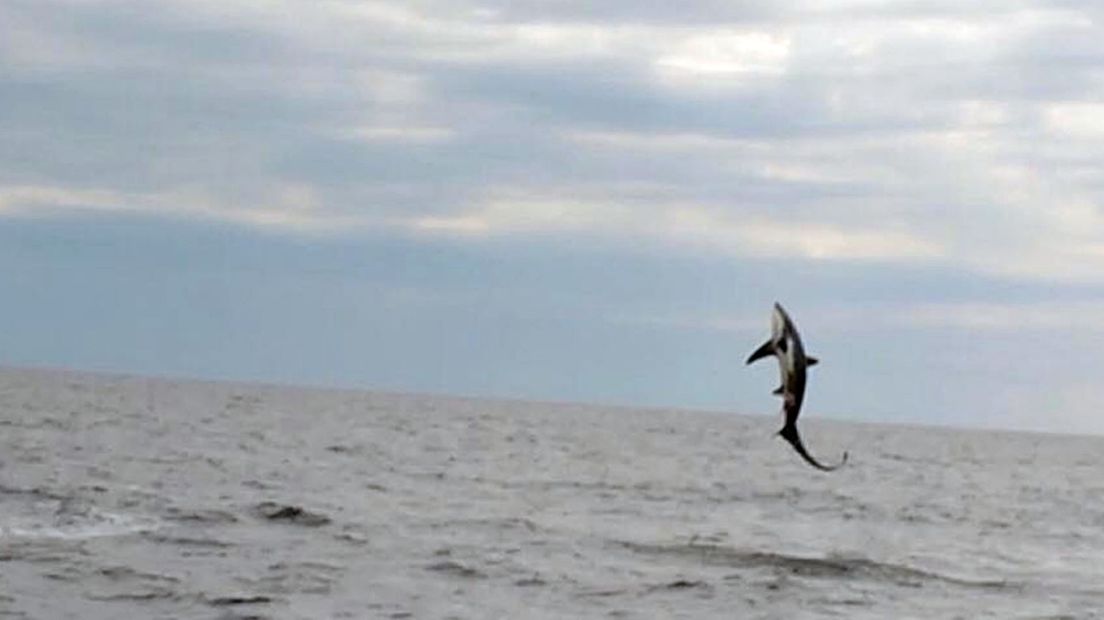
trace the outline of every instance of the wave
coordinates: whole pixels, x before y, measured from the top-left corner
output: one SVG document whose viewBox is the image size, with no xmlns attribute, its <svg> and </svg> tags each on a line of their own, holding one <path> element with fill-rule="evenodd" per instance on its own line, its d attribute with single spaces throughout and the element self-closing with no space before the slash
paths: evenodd
<svg viewBox="0 0 1104 620">
<path fill-rule="evenodd" d="M 720 545 L 687 543 L 666 545 L 619 542 L 619 545 L 636 553 L 683 558 L 714 565 L 745 569 L 770 569 L 794 575 L 817 578 L 834 579 L 856 579 L 892 583 L 899 586 L 920 587 L 929 583 L 938 583 L 962 587 L 986 589 L 1016 589 L 1019 585 L 1003 580 L 982 580 L 957 577 L 898 564 L 883 562 L 860 556 L 831 555 L 823 557 L 808 557 L 768 551 L 739 549 Z"/>
<path fill-rule="evenodd" d="M 158 523 L 151 518 L 100 511 L 91 511 L 80 518 L 68 518 L 61 520 L 39 520 L 31 518 L 18 518 L 0 524 L 0 538 L 76 540 L 126 535 L 150 531 L 158 528 Z"/>
<path fill-rule="evenodd" d="M 42 488 L 21 489 L 6 487 L 0 489 L 0 494 L 9 496 L 0 509 L 0 538 L 76 540 L 125 535 L 155 530 L 161 525 L 158 520 L 147 516 L 103 510 L 75 496 L 70 496 Z"/>
</svg>

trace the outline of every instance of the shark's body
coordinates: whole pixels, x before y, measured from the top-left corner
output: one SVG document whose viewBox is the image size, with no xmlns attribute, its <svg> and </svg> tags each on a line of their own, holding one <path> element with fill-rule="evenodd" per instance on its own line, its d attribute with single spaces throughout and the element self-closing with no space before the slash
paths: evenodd
<svg viewBox="0 0 1104 620">
<path fill-rule="evenodd" d="M 784 427 L 777 433 L 788 441 L 802 458 L 812 466 L 825 471 L 836 469 L 848 459 L 845 451 L 840 463 L 832 466 L 827 466 L 820 463 L 807 452 L 801 440 L 796 424 L 804 398 L 807 380 L 807 368 L 817 363 L 816 359 L 806 355 L 800 336 L 792 321 L 780 304 L 776 303 L 772 315 L 772 337 L 752 353 L 747 362 L 748 364 L 772 355 L 778 358 L 781 378 L 781 385 L 774 393 L 783 397 Z"/>
</svg>

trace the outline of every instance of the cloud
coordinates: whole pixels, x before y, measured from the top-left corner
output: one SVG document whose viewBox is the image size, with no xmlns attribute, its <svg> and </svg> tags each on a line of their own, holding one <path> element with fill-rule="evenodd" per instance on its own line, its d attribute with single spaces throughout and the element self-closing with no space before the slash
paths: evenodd
<svg viewBox="0 0 1104 620">
<path fill-rule="evenodd" d="M 414 220 L 411 224 L 417 232 L 478 237 L 541 235 L 582 235 L 649 242 L 675 250 L 682 246 L 727 256 L 824 259 L 873 260 L 932 259 L 941 255 L 939 244 L 898 231 L 850 226 L 835 226 L 814 221 L 781 222 L 765 216 L 740 216 L 721 208 L 706 208 L 691 204 L 659 204 L 642 198 L 641 192 L 626 191 L 620 195 L 560 196 L 504 189 L 490 194 L 478 207 L 448 217 L 434 216 Z"/>
<path fill-rule="evenodd" d="M 1005 331 L 1104 332 L 1104 302 L 1090 301 L 1066 301 L 1061 302 L 1005 303 L 982 303 L 920 304 L 906 309 L 897 315 L 897 320 L 904 326 L 923 328 L 952 328 L 973 331 Z"/>
<path fill-rule="evenodd" d="M 790 51 L 791 39 L 785 36 L 753 31 L 727 30 L 708 30 L 684 37 L 667 51 L 662 52 L 654 62 L 655 68 L 662 78 L 684 88 L 698 86 L 703 78 L 720 78 L 756 80 L 766 76 L 780 77 L 785 73 Z"/>
<path fill-rule="evenodd" d="M 41 186 L 16 186 L 0 188 L 0 216 L 62 218 L 76 214 L 101 213 L 117 215 L 128 214 L 145 217 L 160 216 L 172 219 L 195 219 L 301 233 L 332 233 L 352 227 L 367 229 L 368 222 L 317 215 L 317 199 L 310 187 L 287 184 L 267 189 L 264 196 L 254 196 L 243 206 L 222 202 L 220 197 L 213 197 L 198 191 L 174 190 L 162 192 L 122 192 L 100 189 L 79 190 Z"/>
<path fill-rule="evenodd" d="M 903 5 L 896 3 L 698 3 L 692 7 L 631 3 L 343 2 L 323 2 L 306 9 L 294 2 L 165 2 L 155 11 L 134 0 L 17 2 L 1 7 L 0 127 L 10 148 L 0 155 L 0 183 L 11 214 L 72 207 L 195 216 L 311 234 L 380 230 L 400 234 L 451 236 L 474 244 L 505 237 L 584 238 L 732 257 L 957 265 L 974 273 L 1026 280 L 1097 282 L 1104 279 L 1104 228 L 1100 222 L 1103 146 L 1095 75 L 1104 64 L 1092 10 L 1064 3 L 1035 2 Z"/>
</svg>

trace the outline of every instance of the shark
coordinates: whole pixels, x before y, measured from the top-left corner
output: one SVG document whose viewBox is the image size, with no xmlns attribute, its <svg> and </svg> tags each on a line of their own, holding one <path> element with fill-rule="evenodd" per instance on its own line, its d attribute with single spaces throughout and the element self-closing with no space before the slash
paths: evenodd
<svg viewBox="0 0 1104 620">
<path fill-rule="evenodd" d="M 773 393 L 783 398 L 784 426 L 776 433 L 787 441 L 800 456 L 810 465 L 823 471 L 832 471 L 847 462 L 848 454 L 844 452 L 840 462 L 834 465 L 823 465 L 807 452 L 797 428 L 797 420 L 800 414 L 806 389 L 808 368 L 817 364 L 819 360 L 806 354 L 801 338 L 793 321 L 781 305 L 775 302 L 771 320 L 771 337 L 750 355 L 746 363 L 750 364 L 767 357 L 774 356 L 778 359 L 780 372 L 781 384 Z"/>
</svg>

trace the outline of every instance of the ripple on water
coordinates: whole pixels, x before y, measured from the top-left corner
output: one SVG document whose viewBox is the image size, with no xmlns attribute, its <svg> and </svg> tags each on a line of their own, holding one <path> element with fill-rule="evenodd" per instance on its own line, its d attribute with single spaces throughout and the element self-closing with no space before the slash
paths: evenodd
<svg viewBox="0 0 1104 620">
<path fill-rule="evenodd" d="M 865 557 L 847 556 L 808 557 L 765 551 L 745 550 L 719 545 L 705 544 L 644 544 L 622 541 L 622 546 L 638 553 L 692 559 L 710 564 L 743 569 L 774 569 L 789 575 L 830 579 L 849 579 L 888 582 L 899 586 L 916 587 L 933 582 L 968 588 L 993 589 L 1014 589 L 1018 586 L 1005 580 L 978 580 L 946 575 L 897 564 L 880 562 Z"/>
<path fill-rule="evenodd" d="M 145 515 L 108 511 L 75 497 L 62 497 L 49 493 L 23 492 L 11 495 L 0 507 L 0 538 L 15 539 L 31 539 L 80 540 L 94 538 L 125 535 L 156 530 L 161 524 L 156 518 Z"/>
</svg>

